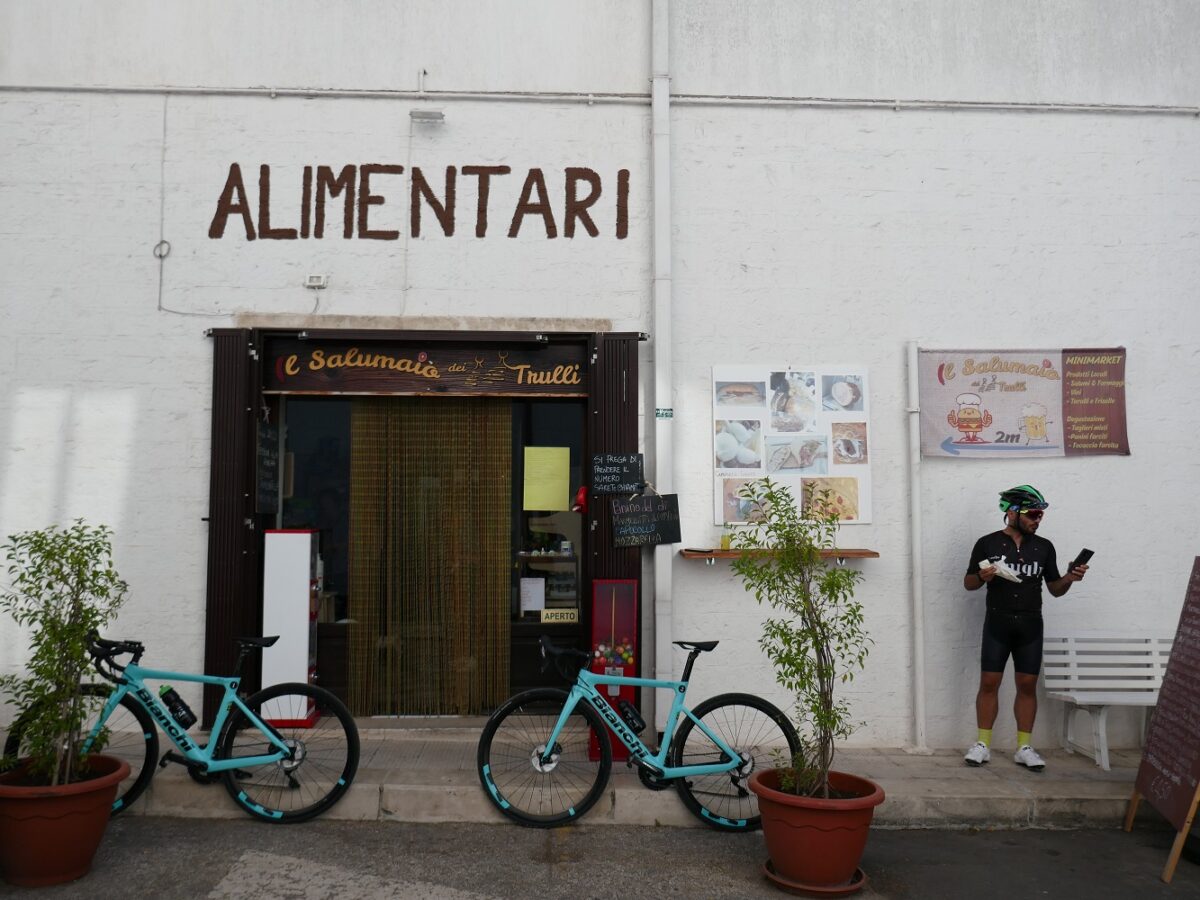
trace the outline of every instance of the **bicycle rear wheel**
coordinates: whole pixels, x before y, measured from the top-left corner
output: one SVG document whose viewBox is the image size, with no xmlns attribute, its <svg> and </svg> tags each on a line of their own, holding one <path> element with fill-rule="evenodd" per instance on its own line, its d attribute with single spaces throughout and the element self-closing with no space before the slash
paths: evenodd
<svg viewBox="0 0 1200 900">
<path fill-rule="evenodd" d="M 748 831 L 760 828 L 761 820 L 756 797 L 749 789 L 749 779 L 755 770 L 777 767 L 777 756 L 787 763 L 800 747 L 798 735 L 785 714 L 769 702 L 749 694 L 726 694 L 711 698 L 695 708 L 694 715 L 713 733 L 739 754 L 742 763 L 731 771 L 705 775 L 681 777 L 676 782 L 678 791 L 686 807 L 704 822 L 720 830 Z M 690 718 L 684 720 L 672 744 L 672 766 L 715 764 L 727 759 L 717 744 Z"/>
<path fill-rule="evenodd" d="M 156 770 L 158 743 L 156 728 L 148 713 L 134 700 L 126 694 L 121 700 L 104 724 L 108 739 L 97 752 L 122 759 L 130 765 L 130 773 L 118 787 L 112 807 L 112 815 L 117 815 L 138 799 L 149 784 Z M 94 726 L 114 688 L 101 684 L 86 684 L 81 687 L 89 711 L 81 732 L 85 737 Z M 4 746 L 4 755 L 19 758 L 24 755 L 25 722 L 19 717 L 11 727 Z"/>
<path fill-rule="evenodd" d="M 289 683 L 265 688 L 244 701 L 250 710 L 276 732 L 293 751 L 293 757 L 264 765 L 241 767 L 224 772 L 225 787 L 237 803 L 251 815 L 270 823 L 294 823 L 308 820 L 330 809 L 348 790 L 357 770 L 360 746 L 357 728 L 348 710 L 332 693 L 310 684 Z M 276 749 L 236 706 L 222 734 L 215 758 L 221 760 L 274 753 Z"/>
<path fill-rule="evenodd" d="M 479 777 L 487 795 L 504 815 L 524 826 L 548 828 L 575 821 L 592 807 L 605 789 L 611 768 L 611 747 L 606 728 L 597 714 L 582 702 L 578 703 L 560 735 L 548 763 L 540 762 L 546 743 L 567 700 L 567 692 L 554 689 L 535 689 L 513 696 L 493 713 L 480 736 L 477 758 Z"/>
</svg>

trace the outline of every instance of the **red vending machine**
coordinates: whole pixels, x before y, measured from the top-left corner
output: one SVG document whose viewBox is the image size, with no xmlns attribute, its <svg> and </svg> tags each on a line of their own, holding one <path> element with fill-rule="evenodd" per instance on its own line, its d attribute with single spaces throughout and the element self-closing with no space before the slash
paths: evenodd
<svg viewBox="0 0 1200 900">
<path fill-rule="evenodd" d="M 593 580 L 592 626 L 591 643 L 593 673 L 635 677 L 638 671 L 638 621 L 637 580 L 631 579 Z M 615 686 L 601 686 L 600 690 L 614 709 L 620 711 L 620 700 L 636 705 L 636 689 L 631 686 Z M 621 761 L 628 759 L 628 749 L 613 737 L 613 759 Z M 599 749 L 593 738 L 591 750 L 593 759 L 599 757 Z"/>
</svg>

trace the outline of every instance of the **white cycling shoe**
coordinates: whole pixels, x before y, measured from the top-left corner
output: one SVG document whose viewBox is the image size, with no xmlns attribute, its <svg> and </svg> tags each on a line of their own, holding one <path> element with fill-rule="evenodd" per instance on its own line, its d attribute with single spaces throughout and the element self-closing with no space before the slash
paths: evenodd
<svg viewBox="0 0 1200 900">
<path fill-rule="evenodd" d="M 964 760 L 967 765 L 975 767 L 988 763 L 990 760 L 990 751 L 987 745 L 980 741 L 972 745 L 965 754 Z"/>
<path fill-rule="evenodd" d="M 1013 758 L 1015 763 L 1024 766 L 1033 771 L 1042 771 L 1045 767 L 1045 762 L 1041 756 L 1029 745 L 1023 745 L 1016 752 Z"/>
</svg>

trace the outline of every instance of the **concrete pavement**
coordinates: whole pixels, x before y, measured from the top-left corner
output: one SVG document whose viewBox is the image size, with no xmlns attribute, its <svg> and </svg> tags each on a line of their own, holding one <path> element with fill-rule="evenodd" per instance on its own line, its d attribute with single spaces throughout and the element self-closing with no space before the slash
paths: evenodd
<svg viewBox="0 0 1200 900">
<path fill-rule="evenodd" d="M 900 828 L 1040 828 L 1111 827 L 1121 822 L 1141 755 L 1136 751 L 1113 751 L 1111 772 L 1103 772 L 1087 757 L 1047 748 L 1041 750 L 1048 763 L 1043 773 L 1034 773 L 1012 763 L 1010 749 L 995 749 L 991 764 L 976 769 L 963 765 L 960 749 L 920 755 L 899 748 L 840 750 L 834 767 L 876 780 L 888 796 L 876 813 L 877 826 Z M 480 724 L 456 724 L 404 725 L 388 728 L 361 723 L 362 752 L 359 771 L 350 793 L 327 815 L 327 819 L 424 823 L 508 823 L 486 800 L 474 767 Z M 656 792 L 645 789 L 625 763 L 615 762 L 607 795 L 583 818 L 587 825 L 657 825 L 703 827 L 684 807 L 675 791 Z M 243 816 L 220 784 L 201 786 L 192 781 L 178 765 L 158 771 L 148 791 L 129 812 L 134 815 L 235 818 Z M 1144 802 L 1138 816 L 1157 817 Z"/>
<path fill-rule="evenodd" d="M 0 883 L 0 897 L 27 900 L 156 900 L 175 897 L 226 900 L 509 900 L 524 898 L 587 900 L 769 900 L 786 896 L 765 879 L 761 870 L 767 854 L 762 833 L 730 834 L 703 828 L 595 827 L 585 824 L 549 830 L 475 824 L 433 824 L 315 820 L 301 825 L 276 827 L 253 820 L 121 816 L 110 824 L 90 874 L 71 885 L 23 890 Z M 1038 897 L 1085 897 L 1089 900 L 1195 900 L 1200 897 L 1200 866 L 1182 860 L 1170 886 L 1158 880 L 1174 834 L 1148 823 L 1127 834 L 1115 827 L 1070 830 L 872 829 L 861 865 L 870 880 L 857 899 L 877 900 L 1021 900 Z"/>
</svg>

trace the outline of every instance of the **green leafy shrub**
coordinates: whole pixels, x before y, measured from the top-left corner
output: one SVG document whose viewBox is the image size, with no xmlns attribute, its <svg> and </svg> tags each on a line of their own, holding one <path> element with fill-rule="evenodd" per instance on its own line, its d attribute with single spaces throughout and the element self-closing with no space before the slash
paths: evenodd
<svg viewBox="0 0 1200 900">
<path fill-rule="evenodd" d="M 807 492 L 803 508 L 798 507 L 789 488 L 764 477 L 747 483 L 738 493 L 751 504 L 750 525 L 732 532 L 731 548 L 744 551 L 731 565 L 758 603 L 768 605 L 775 613 L 765 622 L 760 644 L 773 665 L 777 682 L 795 697 L 795 721 L 801 740 L 801 750 L 791 761 L 781 761 L 781 788 L 797 795 L 829 797 L 828 778 L 834 756 L 836 739 L 847 737 L 855 728 L 846 702 L 835 698 L 835 685 L 849 681 L 863 668 L 870 641 L 865 632 L 862 605 L 852 598 L 862 573 L 836 565 L 821 554 L 835 549 L 839 517 L 826 492 Z"/>
<path fill-rule="evenodd" d="M 82 696 L 81 682 L 92 661 L 87 651 L 89 631 L 99 630 L 112 619 L 128 591 L 112 565 L 111 529 L 77 520 L 67 527 L 52 527 L 10 535 L 2 547 L 8 563 L 9 584 L 0 590 L 0 608 L 30 632 L 31 656 L 26 674 L 0 677 L 0 688 L 15 699 L 23 729 L 22 752 L 30 759 L 27 775 L 39 784 L 58 785 L 80 780 L 86 774 L 86 760 L 80 753 L 81 731 L 95 699 Z"/>
</svg>

